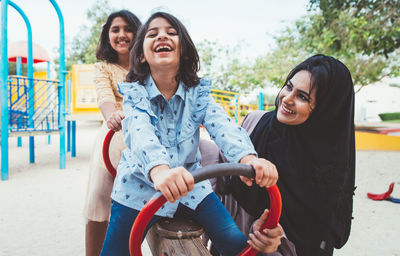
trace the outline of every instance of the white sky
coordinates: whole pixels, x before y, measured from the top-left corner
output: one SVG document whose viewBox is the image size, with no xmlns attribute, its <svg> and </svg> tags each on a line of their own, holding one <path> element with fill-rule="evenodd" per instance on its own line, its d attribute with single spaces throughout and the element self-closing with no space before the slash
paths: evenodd
<svg viewBox="0 0 400 256">
<path fill-rule="evenodd" d="M 306 14 L 307 0 L 195 0 L 114 0 L 110 0 L 110 5 L 118 9 L 126 8 L 136 14 L 143 23 L 148 17 L 152 9 L 161 6 L 165 6 L 184 23 L 195 43 L 205 39 L 212 41 L 217 41 L 223 44 L 234 45 L 239 41 L 247 42 L 242 49 L 242 53 L 250 57 L 254 57 L 264 53 L 272 46 L 273 41 L 271 35 L 283 29 L 286 25 L 291 24 L 297 19 Z M 11 0 L 24 11 L 31 23 L 33 34 L 33 41 L 46 49 L 53 58 L 57 57 L 55 50 L 59 45 L 59 25 L 56 13 L 49 0 Z M 57 0 L 64 17 L 66 42 L 70 42 L 83 24 L 87 24 L 86 17 L 86 12 L 96 0 Z M 27 40 L 27 30 L 22 17 L 9 5 L 8 14 L 8 41 L 11 42 L 23 40 Z"/>
</svg>

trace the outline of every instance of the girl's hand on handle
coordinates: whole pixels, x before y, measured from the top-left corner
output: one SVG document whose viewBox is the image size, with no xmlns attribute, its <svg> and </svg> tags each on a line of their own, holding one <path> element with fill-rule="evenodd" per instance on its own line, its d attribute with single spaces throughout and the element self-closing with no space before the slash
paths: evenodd
<svg viewBox="0 0 400 256">
<path fill-rule="evenodd" d="M 125 118 L 123 111 L 119 110 L 118 110 L 116 111 L 115 111 L 110 115 L 106 121 L 107 125 L 108 128 L 117 132 L 122 129 L 121 121 Z"/>
<path fill-rule="evenodd" d="M 264 235 L 259 231 L 260 229 L 267 219 L 269 212 L 270 211 L 266 209 L 259 219 L 256 220 L 253 225 L 253 229 L 255 232 L 248 235 L 250 239 L 248 242 L 253 248 L 261 252 L 267 253 L 271 253 L 276 251 L 281 243 L 281 239 L 283 235 L 283 230 L 279 223 L 277 227 L 270 229 L 263 229 Z"/>
<path fill-rule="evenodd" d="M 153 168 L 150 172 L 150 176 L 156 190 L 160 191 L 169 202 L 173 203 L 177 200 L 187 195 L 194 187 L 194 180 L 192 174 L 183 167 L 179 167 L 170 169 L 168 165 L 160 165 Z"/>
<path fill-rule="evenodd" d="M 267 160 L 262 158 L 258 158 L 254 155 L 247 155 L 240 160 L 240 163 L 252 165 L 251 166 L 255 169 L 256 175 L 254 179 L 257 184 L 261 187 L 270 187 L 276 184 L 276 183 L 278 179 L 278 173 L 276 168 L 274 164 Z M 251 186 L 252 184 L 252 179 L 250 179 L 246 177 L 240 176 L 241 179 L 246 185 Z"/>
</svg>

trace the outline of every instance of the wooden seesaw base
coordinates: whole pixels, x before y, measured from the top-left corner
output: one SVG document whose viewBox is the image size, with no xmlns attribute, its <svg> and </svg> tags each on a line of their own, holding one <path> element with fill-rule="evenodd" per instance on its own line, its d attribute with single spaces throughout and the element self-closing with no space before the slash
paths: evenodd
<svg viewBox="0 0 400 256">
<path fill-rule="evenodd" d="M 153 255 L 160 256 L 162 255 L 167 256 L 185 256 L 189 255 L 194 256 L 212 256 L 203 243 L 200 236 L 204 231 L 202 227 L 194 221 L 181 218 L 178 217 L 173 219 L 165 218 L 157 222 L 148 232 L 146 239 Z"/>
</svg>

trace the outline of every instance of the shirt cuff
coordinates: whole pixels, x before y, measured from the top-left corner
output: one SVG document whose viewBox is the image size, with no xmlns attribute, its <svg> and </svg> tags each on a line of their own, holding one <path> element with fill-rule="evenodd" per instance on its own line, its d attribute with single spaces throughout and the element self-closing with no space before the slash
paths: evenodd
<svg viewBox="0 0 400 256">
<path fill-rule="evenodd" d="M 231 161 L 230 162 L 236 163 L 240 163 L 238 162 L 244 157 L 248 155 L 256 155 L 254 156 L 258 157 L 258 155 L 256 151 L 248 150 L 250 151 L 244 151 L 237 155 L 236 156 L 236 157 L 231 158 Z"/>
<path fill-rule="evenodd" d="M 150 171 L 156 166 L 165 164 L 166 165 L 170 165 L 170 164 L 167 160 L 163 159 L 158 159 L 160 160 L 153 161 L 149 163 L 145 166 L 145 171 L 144 169 L 146 179 L 148 179 L 151 183 Z"/>
</svg>

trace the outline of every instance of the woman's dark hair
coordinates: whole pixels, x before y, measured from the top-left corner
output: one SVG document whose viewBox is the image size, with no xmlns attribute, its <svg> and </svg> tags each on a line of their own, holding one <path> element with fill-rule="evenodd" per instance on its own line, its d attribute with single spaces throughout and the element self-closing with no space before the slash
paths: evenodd
<svg viewBox="0 0 400 256">
<path fill-rule="evenodd" d="M 96 57 L 98 60 L 105 61 L 111 63 L 116 63 L 118 60 L 118 55 L 116 51 L 112 47 L 109 40 L 109 32 L 112 22 L 116 17 L 120 17 L 124 19 L 133 33 L 135 39 L 138 30 L 141 25 L 140 21 L 134 14 L 127 10 L 119 10 L 121 11 L 114 12 L 109 15 L 105 24 L 103 25 L 99 41 L 96 52 Z"/>
<path fill-rule="evenodd" d="M 319 54 L 308 58 L 299 64 L 293 69 L 289 73 L 284 84 L 285 87 L 289 80 L 293 78 L 295 74 L 303 70 L 308 71 L 311 75 L 311 84 L 309 94 L 315 89 L 317 89 L 316 96 L 316 108 L 321 100 L 326 96 L 329 89 L 329 84 L 332 78 L 331 65 L 332 62 L 338 61 L 332 57 Z M 279 98 L 279 94 L 277 98 Z"/>
<path fill-rule="evenodd" d="M 162 12 L 157 12 L 152 14 L 145 24 L 139 29 L 132 49 L 130 55 L 130 69 L 127 78 L 127 82 L 134 82 L 138 81 L 144 85 L 147 78 L 150 74 L 150 68 L 147 62 L 142 63 L 141 61 L 143 57 L 143 43 L 150 24 L 155 18 L 163 18 L 167 20 L 177 32 L 179 37 L 181 47 L 180 52 L 180 64 L 179 71 L 176 77 L 177 82 L 181 81 L 188 87 L 192 87 L 198 85 L 200 81 L 200 79 L 197 74 L 199 67 L 199 57 L 196 48 L 185 27 L 177 18 L 170 14 Z"/>
</svg>

